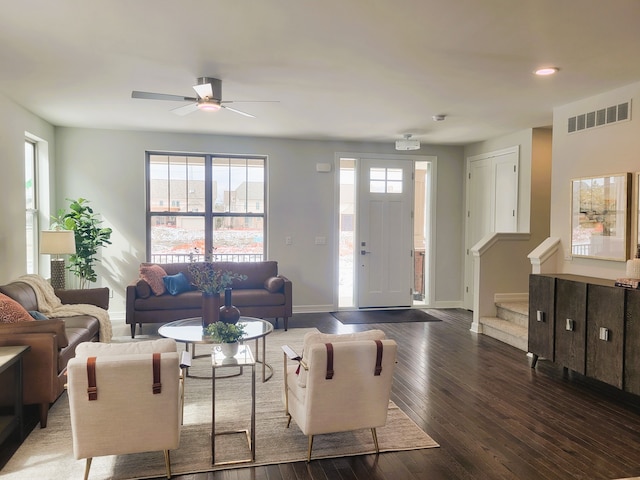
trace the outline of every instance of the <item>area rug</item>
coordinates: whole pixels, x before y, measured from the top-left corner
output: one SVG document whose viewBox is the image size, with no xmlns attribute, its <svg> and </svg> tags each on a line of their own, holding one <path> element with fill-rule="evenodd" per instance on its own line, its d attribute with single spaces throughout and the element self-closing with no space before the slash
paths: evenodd
<svg viewBox="0 0 640 480">
<path fill-rule="evenodd" d="M 282 401 L 283 363 L 281 345 L 288 344 L 300 352 L 304 334 L 314 329 L 292 329 L 287 331 L 277 330 L 267 337 L 267 361 L 274 369 L 274 377 L 262 384 L 258 367 L 256 373 L 256 463 L 235 466 L 265 465 L 306 460 L 307 439 L 294 423 L 287 430 Z M 7 480 L 83 478 L 85 460 L 76 460 L 73 456 L 68 401 L 64 393 L 51 408 L 47 429 L 36 428 L 0 472 L 0 477 Z M 189 377 L 186 382 L 184 420 L 179 448 L 171 453 L 172 474 L 179 475 L 206 472 L 234 466 L 212 468 L 210 449 L 211 415 L 211 380 Z M 241 376 L 216 380 L 216 431 L 235 430 L 249 427 L 250 413 L 250 372 L 245 371 Z M 165 474 L 162 452 L 145 453 L 94 458 L 90 473 L 91 480 L 108 479 L 122 480 L 161 477 Z M 382 452 L 438 447 L 437 443 L 424 432 L 394 404 L 390 403 L 387 425 L 378 429 L 378 438 Z M 370 430 L 317 436 L 314 440 L 313 458 L 326 458 L 374 453 Z M 245 459 L 249 454 L 245 437 L 238 435 L 225 435 L 216 438 L 216 461 Z M 210 374 L 210 360 L 205 357 L 195 360 L 190 373 L 199 376 Z"/>
<path fill-rule="evenodd" d="M 358 324 L 381 323 L 421 322 L 439 322 L 441 320 L 419 309 L 390 309 L 388 310 L 375 310 L 353 311 L 342 311 L 332 312 L 331 315 L 344 324 Z"/>
</svg>

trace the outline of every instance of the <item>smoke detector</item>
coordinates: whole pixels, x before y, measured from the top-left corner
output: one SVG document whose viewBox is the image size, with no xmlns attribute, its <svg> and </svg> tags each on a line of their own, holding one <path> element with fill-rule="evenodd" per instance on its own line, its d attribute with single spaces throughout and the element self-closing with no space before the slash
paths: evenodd
<svg viewBox="0 0 640 480">
<path fill-rule="evenodd" d="M 405 151 L 416 150 L 420 149 L 420 141 L 411 139 L 412 134 L 405 134 L 403 140 L 397 140 L 395 144 L 396 150 Z"/>
</svg>

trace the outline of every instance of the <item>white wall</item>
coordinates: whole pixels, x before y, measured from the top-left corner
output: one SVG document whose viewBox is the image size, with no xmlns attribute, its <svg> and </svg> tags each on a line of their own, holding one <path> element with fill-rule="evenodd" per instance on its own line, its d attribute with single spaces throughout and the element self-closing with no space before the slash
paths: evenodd
<svg viewBox="0 0 640 480">
<path fill-rule="evenodd" d="M 24 140 L 26 131 L 47 142 L 49 151 L 42 152 L 45 158 L 48 154 L 50 165 L 54 164 L 53 151 L 55 146 L 53 126 L 32 114 L 0 93 L 0 202 L 2 209 L 0 216 L 0 282 L 4 284 L 26 273 L 26 252 L 25 233 L 26 227 L 25 204 Z M 49 259 L 46 255 L 39 262 L 47 268 Z M 48 198 L 40 198 L 41 204 L 48 205 Z M 49 216 L 45 214 L 45 219 Z"/>
<path fill-rule="evenodd" d="M 552 178 L 550 235 L 561 239 L 562 252 L 570 252 L 570 236 L 571 180 L 580 177 L 629 172 L 636 173 L 640 171 L 640 124 L 638 102 L 640 102 L 640 82 L 576 102 L 554 109 L 553 163 Z M 617 123 L 585 130 L 571 135 L 567 134 L 567 121 L 569 117 L 624 102 L 632 98 L 632 108 L 631 121 Z M 558 272 L 571 273 L 613 279 L 625 275 L 625 263 L 621 262 L 576 258 L 564 261 L 561 255 L 558 267 Z M 631 215 L 637 215 L 638 205 L 633 205 Z M 633 242 L 636 236 L 631 235 Z"/>
<path fill-rule="evenodd" d="M 124 287 L 138 276 L 139 263 L 145 260 L 145 196 L 144 164 L 145 150 L 268 155 L 268 206 L 267 258 L 279 261 L 279 270 L 293 281 L 294 289 L 294 311 L 320 311 L 332 308 L 335 260 L 332 242 L 322 245 L 314 245 L 315 236 L 335 237 L 335 170 L 329 174 L 315 172 L 316 163 L 333 163 L 336 152 L 370 153 L 397 155 L 392 144 L 292 140 L 151 132 L 138 132 L 69 128 L 56 128 L 56 141 L 58 205 L 66 205 L 65 198 L 85 197 L 91 201 L 91 206 L 103 216 L 105 226 L 113 227 L 112 244 L 103 250 L 102 264 L 97 268 L 101 283 L 115 290 L 111 308 L 114 313 L 124 311 Z M 436 258 L 436 289 L 434 303 L 450 306 L 461 302 L 463 223 L 462 210 L 463 188 L 463 151 L 461 147 L 440 147 L 422 146 L 419 155 L 433 155 L 438 158 L 435 238 Z M 285 236 L 293 237 L 293 245 L 285 245 Z"/>
</svg>

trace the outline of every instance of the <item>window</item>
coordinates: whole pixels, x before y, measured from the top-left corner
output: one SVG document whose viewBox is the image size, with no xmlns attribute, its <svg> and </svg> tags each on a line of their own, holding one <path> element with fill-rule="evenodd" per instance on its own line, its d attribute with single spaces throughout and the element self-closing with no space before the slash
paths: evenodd
<svg viewBox="0 0 640 480">
<path fill-rule="evenodd" d="M 25 196 L 26 218 L 26 272 L 30 274 L 37 273 L 38 231 L 38 220 L 36 178 L 36 143 L 25 139 Z"/>
<path fill-rule="evenodd" d="M 148 226 L 147 233 L 148 259 L 153 262 L 164 263 L 188 261 L 191 255 L 201 258 L 210 251 L 215 260 L 234 261 L 260 261 L 264 258 L 265 200 L 265 158 L 190 154 L 182 155 L 147 153 L 148 198 L 147 205 Z"/>
<path fill-rule="evenodd" d="M 402 170 L 394 168 L 377 168 L 375 167 L 370 169 L 370 193 L 402 193 Z"/>
</svg>

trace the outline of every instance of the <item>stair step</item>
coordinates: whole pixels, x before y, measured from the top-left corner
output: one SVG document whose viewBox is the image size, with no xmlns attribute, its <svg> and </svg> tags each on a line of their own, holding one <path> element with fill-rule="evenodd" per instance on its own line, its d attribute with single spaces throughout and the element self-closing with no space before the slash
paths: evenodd
<svg viewBox="0 0 640 480">
<path fill-rule="evenodd" d="M 528 349 L 528 328 L 497 317 L 483 317 L 479 320 L 482 327 L 482 333 L 486 335 L 501 341 L 521 350 L 526 352 Z"/>
<path fill-rule="evenodd" d="M 502 319 L 507 320 L 520 326 L 528 328 L 528 302 L 496 302 L 497 313 L 497 317 Z"/>
</svg>

